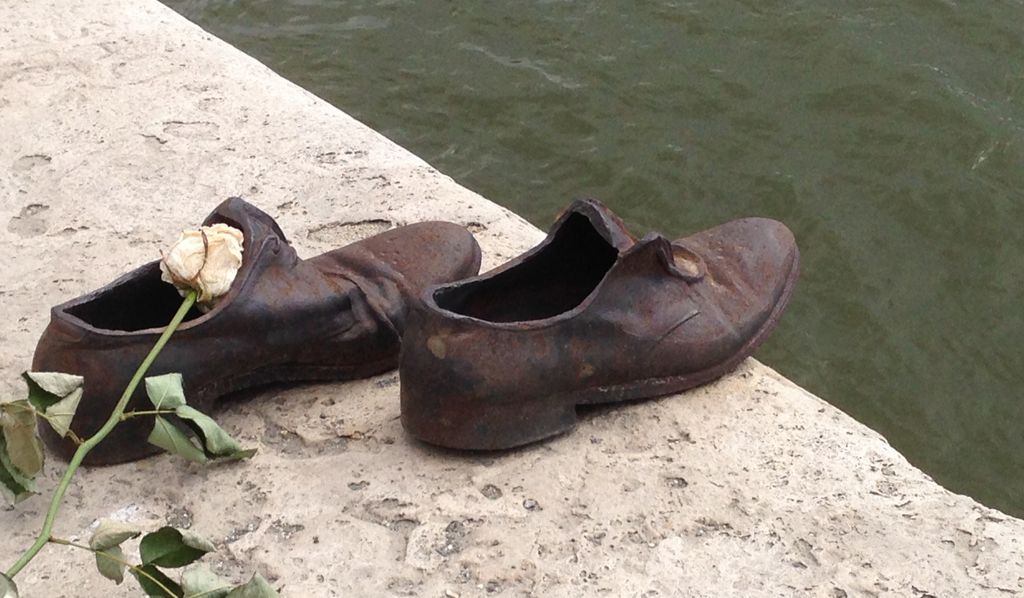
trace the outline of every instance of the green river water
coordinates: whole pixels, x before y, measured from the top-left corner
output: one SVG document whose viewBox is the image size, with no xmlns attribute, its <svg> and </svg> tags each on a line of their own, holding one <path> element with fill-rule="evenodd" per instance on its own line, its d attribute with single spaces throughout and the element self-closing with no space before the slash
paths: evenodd
<svg viewBox="0 0 1024 598">
<path fill-rule="evenodd" d="M 740 216 L 763 215 L 783 220 L 794 230 L 803 253 L 803 276 L 789 311 L 757 357 L 874 429 L 941 484 L 1012 514 L 1024 515 L 1024 307 L 1024 4 L 1021 0 L 865 2 L 735 1 L 519 1 L 515 2 L 268 0 L 168 0 L 171 7 L 419 155 L 466 186 L 546 228 L 571 197 L 594 196 L 604 200 L 640 234 L 655 228 L 674 238 Z"/>
</svg>

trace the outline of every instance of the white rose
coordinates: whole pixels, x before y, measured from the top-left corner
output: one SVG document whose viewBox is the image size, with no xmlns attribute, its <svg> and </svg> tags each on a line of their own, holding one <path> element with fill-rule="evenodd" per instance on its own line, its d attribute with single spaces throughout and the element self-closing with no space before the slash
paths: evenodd
<svg viewBox="0 0 1024 598">
<path fill-rule="evenodd" d="M 216 300 L 228 292 L 242 263 L 243 232 L 225 224 L 218 223 L 211 226 L 204 226 L 197 230 L 184 231 L 160 262 L 161 278 L 166 282 L 173 284 L 183 296 L 190 290 L 197 290 L 197 304 L 201 310 L 206 311 L 214 305 Z"/>
</svg>

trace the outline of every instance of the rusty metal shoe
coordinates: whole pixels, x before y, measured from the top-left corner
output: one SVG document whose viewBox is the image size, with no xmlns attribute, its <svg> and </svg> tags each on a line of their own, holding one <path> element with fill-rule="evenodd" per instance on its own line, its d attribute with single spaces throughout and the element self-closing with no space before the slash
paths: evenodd
<svg viewBox="0 0 1024 598">
<path fill-rule="evenodd" d="M 241 199 L 231 198 L 216 208 L 203 224 L 225 223 L 244 231 L 243 262 L 230 291 L 209 313 L 191 312 L 150 369 L 149 375 L 181 372 L 189 402 L 201 410 L 209 410 L 220 397 L 247 388 L 277 382 L 343 380 L 368 376 L 395 368 L 408 309 L 426 287 L 477 274 L 481 250 L 469 231 L 453 223 L 429 222 L 400 227 L 307 260 L 299 259 L 273 218 Z M 173 287 L 161 280 L 157 261 L 128 273 L 104 288 L 52 308 L 50 323 L 36 347 L 32 370 L 75 373 L 85 377 L 84 397 L 71 428 L 81 437 L 90 436 L 104 423 L 135 370 L 182 301 Z M 138 459 L 159 451 L 146 441 L 152 423 L 141 417 L 125 421 L 87 456 L 87 464 L 108 464 Z M 76 448 L 43 426 L 45 442 L 67 460 Z M 144 408 L 145 396 L 138 390 L 128 408 Z"/>
<path fill-rule="evenodd" d="M 771 333 L 785 309 L 799 274 L 799 253 L 791 232 L 777 221 L 755 218 L 734 221 L 672 242 L 654 233 L 636 242 L 619 219 L 595 200 L 576 201 L 558 220 L 545 241 L 524 255 L 485 275 L 428 290 L 406 329 L 400 365 L 402 424 L 412 436 L 433 444 L 460 449 L 504 449 L 529 443 L 569 430 L 576 424 L 576 405 L 640 399 L 678 392 L 710 381 L 733 369 Z"/>
</svg>

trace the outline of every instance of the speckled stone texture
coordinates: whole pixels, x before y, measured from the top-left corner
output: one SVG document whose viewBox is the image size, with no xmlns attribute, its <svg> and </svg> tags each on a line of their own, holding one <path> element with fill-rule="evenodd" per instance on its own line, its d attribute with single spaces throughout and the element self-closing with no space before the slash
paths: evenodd
<svg viewBox="0 0 1024 598">
<path fill-rule="evenodd" d="M 942 489 L 901 457 L 880 436 L 750 359 L 732 376 L 684 395 L 632 405 L 587 410 L 574 433 L 526 449 L 499 454 L 466 454 L 433 449 L 409 439 L 399 424 L 397 373 L 351 383 L 265 389 L 224 407 L 218 418 L 226 428 L 261 452 L 250 462 L 201 469 L 165 455 L 133 464 L 84 472 L 71 490 L 56 533 L 84 539 L 99 518 L 116 518 L 152 527 L 168 522 L 207 534 L 220 550 L 207 559 L 225 575 L 240 580 L 257 568 L 288 596 L 645 596 L 1007 596 L 1024 593 L 1024 523 Z M 0 272 L 0 394 L 14 399 L 24 392 L 17 376 L 28 364 L 51 305 L 98 287 L 131 267 L 151 259 L 227 195 L 241 194 L 275 216 L 304 257 L 399 224 L 438 218 L 461 222 L 477 233 L 489 268 L 519 253 L 543 237 L 538 229 L 462 187 L 379 135 L 151 0 L 11 0 L 0 4 L 0 229 L 5 262 Z M 17 578 L 25 596 L 138 596 L 130 582 L 118 589 L 95 573 L 90 554 L 51 546 Z M 0 565 L 11 563 L 39 527 L 45 500 L 38 498 L 0 512 Z M 40 487 L 49 492 L 63 466 L 50 461 Z"/>
</svg>

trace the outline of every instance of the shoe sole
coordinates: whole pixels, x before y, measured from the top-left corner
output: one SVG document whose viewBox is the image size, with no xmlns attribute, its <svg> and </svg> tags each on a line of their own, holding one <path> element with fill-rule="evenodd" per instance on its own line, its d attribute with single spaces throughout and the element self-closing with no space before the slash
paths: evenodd
<svg viewBox="0 0 1024 598">
<path fill-rule="evenodd" d="M 578 418 L 576 410 L 577 405 L 592 405 L 648 399 L 679 393 L 713 381 L 733 370 L 759 347 L 775 329 L 792 296 L 800 271 L 800 256 L 798 251 L 779 299 L 769 316 L 759 329 L 742 347 L 723 362 L 702 370 L 678 376 L 645 379 L 618 385 L 587 388 L 506 406 L 480 408 L 471 406 L 458 410 L 464 422 L 457 424 L 459 431 L 435 426 L 419 426 L 410 418 L 402 418 L 407 430 L 416 438 L 434 445 L 463 450 L 502 450 L 514 448 L 566 433 L 576 427 Z"/>
</svg>

